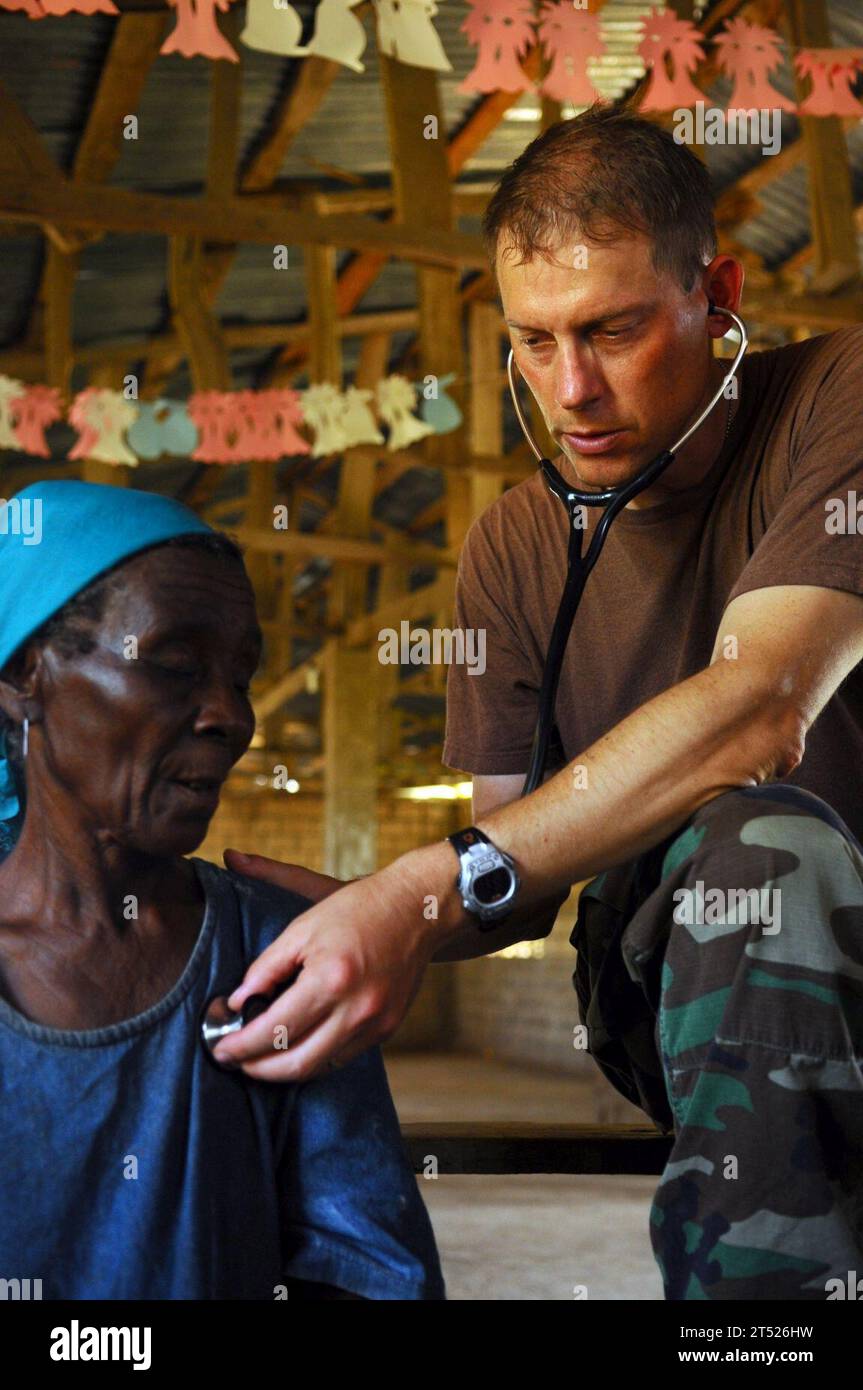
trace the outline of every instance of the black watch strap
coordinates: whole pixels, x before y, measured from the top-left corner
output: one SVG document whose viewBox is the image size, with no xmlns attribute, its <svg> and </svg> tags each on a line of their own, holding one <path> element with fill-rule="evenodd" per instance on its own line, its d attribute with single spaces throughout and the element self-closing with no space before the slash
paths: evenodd
<svg viewBox="0 0 863 1390">
<path fill-rule="evenodd" d="M 474 825 L 453 833 L 447 837 L 454 846 L 459 854 L 463 853 L 478 843 L 491 843 L 488 837 Z"/>
</svg>

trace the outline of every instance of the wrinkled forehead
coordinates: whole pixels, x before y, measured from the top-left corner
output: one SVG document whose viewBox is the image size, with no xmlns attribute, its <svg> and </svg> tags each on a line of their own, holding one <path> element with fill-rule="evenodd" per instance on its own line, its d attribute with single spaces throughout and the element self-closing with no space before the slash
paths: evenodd
<svg viewBox="0 0 863 1390">
<path fill-rule="evenodd" d="M 130 633 L 151 626 L 168 627 L 176 625 L 255 639 L 260 637 L 256 616 L 254 591 L 241 561 L 196 547 L 160 546 L 131 558 L 119 567 L 104 614 L 105 626 L 126 625 Z"/>
</svg>

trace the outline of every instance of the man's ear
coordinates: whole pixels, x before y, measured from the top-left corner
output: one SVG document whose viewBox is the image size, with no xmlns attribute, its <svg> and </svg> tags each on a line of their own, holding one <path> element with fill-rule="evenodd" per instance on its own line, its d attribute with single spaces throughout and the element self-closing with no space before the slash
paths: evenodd
<svg viewBox="0 0 863 1390">
<path fill-rule="evenodd" d="M 41 650 L 31 643 L 19 659 L 13 661 L 11 668 L 7 667 L 5 677 L 0 675 L 0 710 L 15 723 L 21 724 L 26 716 L 32 723 L 42 718 L 41 683 L 42 667 Z"/>
</svg>

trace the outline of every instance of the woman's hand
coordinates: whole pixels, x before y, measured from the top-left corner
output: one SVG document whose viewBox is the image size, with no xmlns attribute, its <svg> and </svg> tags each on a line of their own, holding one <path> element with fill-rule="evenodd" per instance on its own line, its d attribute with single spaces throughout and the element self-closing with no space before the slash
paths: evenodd
<svg viewBox="0 0 863 1390">
<path fill-rule="evenodd" d="M 406 854 L 375 874 L 338 886 L 338 881 L 295 866 L 283 866 L 286 877 L 277 877 L 276 868 L 267 867 L 266 878 L 300 890 L 299 873 L 319 881 L 320 900 L 296 918 L 250 966 L 241 985 L 229 997 L 230 1008 L 237 1010 L 251 994 L 270 994 L 299 970 L 295 983 L 279 995 L 267 1011 L 218 1044 L 216 1060 L 238 1063 L 249 1077 L 271 1081 L 304 1081 L 319 1073 L 327 1063 L 339 1065 L 391 1036 L 403 1019 L 420 986 L 426 967 L 438 948 L 463 925 L 464 913 L 456 893 L 448 891 L 454 882 L 451 847 L 445 842 Z M 248 868 L 232 857 L 231 867 L 246 873 Z M 430 894 L 436 906 L 429 912 Z"/>
<path fill-rule="evenodd" d="M 349 882 L 291 863 L 284 863 L 264 856 L 247 854 L 231 849 L 225 849 L 224 858 L 227 868 L 247 876 L 262 879 L 278 887 L 293 891 L 317 903 Z"/>
</svg>

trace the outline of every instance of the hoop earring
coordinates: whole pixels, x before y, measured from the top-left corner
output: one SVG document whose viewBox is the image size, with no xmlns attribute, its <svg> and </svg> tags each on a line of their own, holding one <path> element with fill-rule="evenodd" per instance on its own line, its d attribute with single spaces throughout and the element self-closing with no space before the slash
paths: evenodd
<svg viewBox="0 0 863 1390">
<path fill-rule="evenodd" d="M 22 756 L 25 760 L 28 754 L 29 742 L 29 718 L 25 716 L 23 721 L 22 736 Z"/>
</svg>

